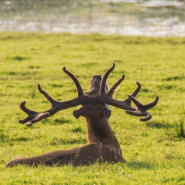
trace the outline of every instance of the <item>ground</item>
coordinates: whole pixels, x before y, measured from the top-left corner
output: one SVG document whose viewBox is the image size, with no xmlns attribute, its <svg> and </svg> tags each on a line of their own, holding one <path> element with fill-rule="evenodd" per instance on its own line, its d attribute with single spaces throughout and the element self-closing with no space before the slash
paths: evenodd
<svg viewBox="0 0 185 185">
<path fill-rule="evenodd" d="M 185 38 L 155 38 L 119 36 L 120 35 L 106 36 L 96 34 L 88 35 L 25 33 L 6 33 L 0 33 L 0 83 L 0 171 L 1 175 L 0 184 L 121 184 L 184 184 L 185 160 L 184 148 L 185 144 L 184 122 L 185 108 L 185 64 L 184 60 Z M 19 108 L 20 101 L 26 100 L 27 107 L 36 111 L 43 111 L 50 107 L 49 102 L 37 91 L 37 84 L 41 84 L 42 88 L 48 92 L 54 98 L 61 101 L 77 97 L 76 90 L 72 80 L 62 71 L 63 65 L 76 75 L 81 83 L 84 91 L 88 91 L 91 78 L 94 74 L 102 74 L 115 62 L 116 66 L 108 81 L 110 87 L 125 73 L 125 78 L 113 98 L 124 100 L 136 87 L 135 81 L 139 81 L 142 85 L 142 89 L 137 98 L 144 104 L 152 101 L 158 95 L 160 99 L 158 105 L 149 111 L 153 116 L 149 122 L 140 122 L 138 117 L 129 116 L 121 109 L 111 107 L 112 112 L 110 123 L 121 145 L 123 156 L 128 163 L 95 165 L 75 168 L 71 166 L 57 167 L 48 167 L 40 166 L 36 168 L 19 166 L 14 168 L 4 168 L 5 164 L 13 158 L 20 156 L 27 157 L 58 149 L 69 149 L 87 144 L 86 135 L 86 127 L 84 118 L 77 120 L 71 115 L 74 108 L 62 111 L 53 116 L 30 127 L 19 124 L 18 120 L 27 117 Z"/>
</svg>

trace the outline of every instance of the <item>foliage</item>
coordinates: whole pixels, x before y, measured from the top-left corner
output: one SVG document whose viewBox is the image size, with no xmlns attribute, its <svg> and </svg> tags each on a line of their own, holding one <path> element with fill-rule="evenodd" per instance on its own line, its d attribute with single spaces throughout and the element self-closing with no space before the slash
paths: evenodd
<svg viewBox="0 0 185 185">
<path fill-rule="evenodd" d="M 185 38 L 159 38 L 131 37 L 115 35 L 109 36 L 95 34 L 89 35 L 53 34 L 31 33 L 0 33 L 0 83 L 0 175 L 1 173 L 0 184 L 123 184 L 184 184 L 185 155 L 184 151 L 185 145 L 184 137 L 177 137 L 177 125 L 181 124 L 185 114 L 185 64 L 184 60 Z M 84 118 L 75 119 L 72 115 L 74 108 L 62 111 L 51 117 L 36 124 L 31 127 L 27 127 L 18 123 L 18 119 L 22 119 L 26 116 L 19 108 L 19 103 L 26 99 L 28 108 L 38 111 L 49 109 L 49 102 L 37 91 L 37 84 L 41 84 L 42 88 L 56 99 L 61 101 L 76 97 L 75 86 L 69 77 L 62 72 L 63 65 L 78 77 L 85 91 L 89 89 L 88 85 L 93 74 L 102 74 L 111 66 L 114 61 L 117 66 L 108 80 L 109 87 L 119 79 L 123 73 L 127 76 L 113 97 L 117 99 L 125 99 L 136 87 L 135 81 L 139 81 L 142 85 L 142 89 L 137 98 L 145 104 L 152 101 L 158 94 L 160 98 L 158 105 L 151 110 L 153 117 L 149 122 L 140 122 L 138 117 L 129 116 L 122 110 L 112 107 L 112 115 L 110 119 L 111 126 L 119 140 L 126 163 L 95 165 L 75 168 L 71 166 L 57 167 L 48 167 L 40 166 L 36 168 L 19 166 L 11 169 L 3 167 L 13 157 L 22 156 L 29 157 L 53 150 L 69 149 L 86 144 L 86 131 Z"/>
</svg>

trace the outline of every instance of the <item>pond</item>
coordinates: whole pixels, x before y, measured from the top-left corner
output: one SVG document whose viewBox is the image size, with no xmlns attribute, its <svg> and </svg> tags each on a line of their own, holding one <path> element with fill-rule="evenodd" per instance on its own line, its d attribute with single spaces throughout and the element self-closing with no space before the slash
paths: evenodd
<svg viewBox="0 0 185 185">
<path fill-rule="evenodd" d="M 185 1 L 151 0 L 152 1 L 138 0 L 104 0 L 94 1 L 86 0 L 88 1 L 78 0 L 65 0 L 61 1 L 57 0 L 51 1 L 47 0 L 15 0 L 13 1 L 0 1 L 0 31 L 22 31 L 29 32 L 36 31 L 50 33 L 55 32 L 86 33 L 84 34 L 92 33 L 111 34 L 132 35 L 155 36 L 178 36 L 180 37 L 185 36 Z"/>
</svg>

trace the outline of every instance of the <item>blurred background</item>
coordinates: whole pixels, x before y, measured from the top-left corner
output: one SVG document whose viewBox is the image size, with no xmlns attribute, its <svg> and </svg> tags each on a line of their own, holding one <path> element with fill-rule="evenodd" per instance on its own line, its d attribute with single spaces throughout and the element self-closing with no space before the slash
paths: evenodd
<svg viewBox="0 0 185 185">
<path fill-rule="evenodd" d="M 0 32 L 7 31 L 22 31 L 29 32 L 36 31 L 50 33 L 54 32 L 87 33 L 115 34 L 128 35 L 159 36 L 185 36 L 185 0 L 9 0 L 0 0 Z"/>
</svg>

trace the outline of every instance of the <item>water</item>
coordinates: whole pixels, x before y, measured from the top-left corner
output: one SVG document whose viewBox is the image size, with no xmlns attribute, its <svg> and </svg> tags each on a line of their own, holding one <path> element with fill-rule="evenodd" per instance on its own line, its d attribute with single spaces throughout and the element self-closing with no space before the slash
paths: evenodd
<svg viewBox="0 0 185 185">
<path fill-rule="evenodd" d="M 85 1 L 69 1 L 65 4 L 58 1 L 59 4 L 54 4 L 53 1 L 27 1 L 27 4 L 24 3 L 17 0 L 17 4 L 12 4 L 14 1 L 6 1 L 0 4 L 1 13 L 0 14 L 0 31 L 22 31 L 26 32 L 35 31 L 50 33 L 64 32 L 77 33 L 86 33 L 84 34 L 92 33 L 111 34 L 132 35 L 155 36 L 178 36 L 180 37 L 185 36 L 185 11 L 183 2 L 162 0 L 160 1 L 155 1 L 131 0 L 127 4 L 128 0 L 114 0 L 89 1 L 83 2 Z M 119 9 L 122 5 L 123 9 Z M 121 2 L 125 2 L 126 4 L 120 3 Z M 17 6 L 17 10 L 15 10 Z"/>
<path fill-rule="evenodd" d="M 149 1 L 145 0 L 101 0 L 101 2 L 106 3 L 122 3 L 120 2 L 127 3 L 140 3 L 141 6 L 153 7 L 160 6 L 174 6 L 178 7 L 179 6 L 183 6 L 184 3 L 182 2 L 167 0 L 147 0 Z"/>
</svg>

